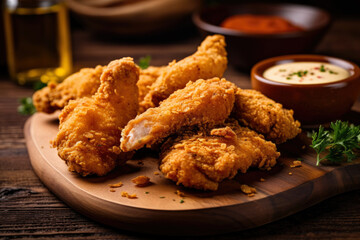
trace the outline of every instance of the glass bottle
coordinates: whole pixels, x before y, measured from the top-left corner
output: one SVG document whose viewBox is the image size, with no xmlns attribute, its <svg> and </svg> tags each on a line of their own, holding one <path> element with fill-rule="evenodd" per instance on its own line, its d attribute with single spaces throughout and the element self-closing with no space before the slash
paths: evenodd
<svg viewBox="0 0 360 240">
<path fill-rule="evenodd" d="M 67 10 L 63 2 L 56 0 L 5 0 L 4 17 L 8 67 L 10 76 L 21 85 L 28 85 L 40 80 L 45 83 L 52 81 L 59 82 L 71 73 L 72 63 L 72 58 L 69 31 L 68 17 Z"/>
</svg>

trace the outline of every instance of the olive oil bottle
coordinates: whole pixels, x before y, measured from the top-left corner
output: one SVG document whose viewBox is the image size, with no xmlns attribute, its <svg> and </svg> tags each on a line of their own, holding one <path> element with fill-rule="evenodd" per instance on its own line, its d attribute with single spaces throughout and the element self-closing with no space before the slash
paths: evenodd
<svg viewBox="0 0 360 240">
<path fill-rule="evenodd" d="M 6 0 L 4 12 L 5 34 L 6 42 L 8 66 L 10 77 L 22 85 L 29 85 L 36 81 L 41 80 L 44 84 L 53 81 L 59 82 L 71 73 L 72 64 L 72 60 L 69 31 L 68 17 L 66 8 L 62 2 L 52 0 Z"/>
</svg>

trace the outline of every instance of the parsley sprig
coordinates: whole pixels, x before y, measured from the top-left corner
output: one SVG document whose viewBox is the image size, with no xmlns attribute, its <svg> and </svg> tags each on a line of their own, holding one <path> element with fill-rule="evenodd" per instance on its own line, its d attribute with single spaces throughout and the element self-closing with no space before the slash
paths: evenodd
<svg viewBox="0 0 360 240">
<path fill-rule="evenodd" d="M 36 111 L 36 109 L 34 105 L 31 97 L 25 97 L 20 99 L 20 104 L 22 104 L 18 106 L 18 112 L 22 114 L 23 115 L 31 115 L 35 113 Z"/>
<path fill-rule="evenodd" d="M 34 105 L 33 106 L 33 101 L 31 97 L 24 97 L 19 100 L 20 104 L 17 109 L 20 114 L 25 115 L 31 115 L 35 113 L 36 111 L 36 109 Z M 47 84 L 40 81 L 36 81 L 38 82 L 34 82 L 33 86 L 33 90 L 37 91 L 38 90 L 42 89 L 42 88 L 47 86 Z"/>
<path fill-rule="evenodd" d="M 329 130 L 325 130 L 321 125 L 318 132 L 312 132 L 312 145 L 309 145 L 317 152 L 317 166 L 322 160 L 327 159 L 331 163 L 339 163 L 345 161 L 350 162 L 357 157 L 355 150 L 360 148 L 360 126 L 355 126 L 347 122 L 343 122 L 339 120 L 331 123 Z M 327 153 L 323 158 L 319 155 L 323 153 Z"/>
<path fill-rule="evenodd" d="M 142 57 L 140 58 L 138 64 L 141 69 L 145 69 L 149 67 L 151 59 L 151 57 L 152 56 L 148 55 L 144 57 Z"/>
</svg>

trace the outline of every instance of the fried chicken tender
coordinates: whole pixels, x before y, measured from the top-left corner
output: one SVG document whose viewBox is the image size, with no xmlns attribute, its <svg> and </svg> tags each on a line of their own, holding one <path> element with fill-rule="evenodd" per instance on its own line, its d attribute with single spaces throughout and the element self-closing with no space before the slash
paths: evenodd
<svg viewBox="0 0 360 240">
<path fill-rule="evenodd" d="M 239 171 L 245 173 L 249 167 L 253 167 L 269 169 L 276 164 L 276 160 L 280 155 L 274 143 L 265 140 L 263 136 L 245 127 L 241 127 L 236 121 L 231 121 L 222 126 L 212 129 L 202 129 L 197 132 L 188 131 L 174 138 L 170 138 L 163 144 L 160 155 L 161 164 L 160 169 L 166 178 L 184 186 L 204 190 L 217 190 L 220 182 L 225 179 L 232 179 Z"/>
<path fill-rule="evenodd" d="M 224 122 L 231 112 L 234 103 L 236 86 L 232 83 L 224 79 L 214 78 L 206 80 L 200 79 L 195 82 L 189 82 L 185 88 L 176 91 L 168 98 L 161 103 L 159 107 L 154 108 L 150 108 L 129 122 L 122 132 L 121 147 L 122 151 L 129 151 L 138 149 L 144 146 L 151 147 L 151 145 L 158 142 L 173 133 L 179 131 L 182 127 L 198 125 L 214 125 Z"/>
<path fill-rule="evenodd" d="M 134 63 L 132 58 L 124 58 L 110 62 L 108 66 L 103 72 L 100 79 L 101 83 L 97 92 L 91 97 L 86 97 L 76 100 L 71 101 L 63 110 L 59 116 L 60 122 L 58 134 L 53 142 L 53 146 L 57 148 L 59 157 L 66 161 L 70 171 L 74 171 L 84 176 L 93 174 L 101 176 L 115 168 L 115 166 L 127 160 L 131 154 L 121 152 L 119 147 L 122 128 L 132 119 L 137 115 L 138 107 L 138 90 L 136 84 L 139 77 L 139 69 Z"/>
<path fill-rule="evenodd" d="M 83 68 L 78 72 L 73 74 L 66 78 L 63 82 L 58 84 L 54 82 L 50 82 L 47 87 L 45 87 L 35 92 L 33 96 L 33 102 L 38 112 L 51 113 L 57 110 L 62 109 L 67 105 L 70 100 L 72 100 L 84 97 L 89 97 L 93 95 L 97 90 L 100 85 L 100 77 L 105 67 L 101 66 L 98 66 L 94 68 Z"/>
<path fill-rule="evenodd" d="M 301 131 L 300 126 L 300 122 L 293 119 L 293 110 L 284 109 L 282 105 L 268 98 L 261 93 L 255 90 L 246 89 L 238 89 L 236 92 L 236 98 L 232 115 L 241 123 L 262 134 L 266 137 L 265 138 L 278 144 L 282 143 L 297 136 Z"/>
<path fill-rule="evenodd" d="M 158 106 L 160 102 L 168 97 L 177 90 L 184 88 L 189 81 L 195 81 L 198 79 L 207 79 L 215 77 L 221 78 L 227 66 L 227 53 L 225 49 L 225 41 L 223 35 L 212 35 L 214 36 L 209 36 L 203 41 L 194 54 L 183 59 L 178 62 L 173 61 L 168 66 L 156 80 L 145 97 L 144 101 L 140 102 L 140 108 L 145 109 Z"/>
<path fill-rule="evenodd" d="M 166 68 L 166 66 L 154 67 L 156 66 L 149 66 L 148 68 L 141 70 L 138 82 L 137 81 L 137 85 L 139 92 L 139 103 L 142 102 L 149 91 L 151 86 Z M 147 109 L 139 108 L 139 113 L 141 113 L 145 111 Z"/>
</svg>

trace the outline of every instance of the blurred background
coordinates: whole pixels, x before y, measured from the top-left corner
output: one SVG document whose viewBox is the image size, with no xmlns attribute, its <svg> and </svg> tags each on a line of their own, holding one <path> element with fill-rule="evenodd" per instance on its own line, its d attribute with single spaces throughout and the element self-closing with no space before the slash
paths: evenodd
<svg viewBox="0 0 360 240">
<path fill-rule="evenodd" d="M 72 68 L 67 72 L 66 66 L 60 74 L 66 75 L 77 70 L 81 67 L 93 67 L 95 61 L 99 64 L 105 64 L 116 56 L 121 57 L 129 54 L 136 59 L 149 53 L 141 52 L 141 48 L 137 50 L 136 45 L 156 44 L 164 46 L 163 51 L 167 51 L 166 46 L 182 41 L 186 42 L 193 38 L 199 38 L 200 34 L 192 21 L 191 14 L 198 9 L 205 6 L 215 6 L 220 4 L 251 3 L 257 2 L 266 3 L 290 3 L 314 6 L 328 11 L 331 15 L 335 24 L 337 19 L 360 18 L 358 8 L 352 1 L 302 0 L 273 1 L 267 0 L 258 1 L 212 0 L 129 0 L 65 0 L 65 6 L 69 13 L 69 30 L 70 34 L 68 64 Z M 0 76 L 9 76 L 8 61 L 6 55 L 7 48 L 5 38 L 4 20 L 5 2 L 13 3 L 17 0 L 4 0 L 1 5 L 0 30 Z M 344 48 L 343 57 L 359 63 L 359 56 L 353 56 L 346 52 L 346 43 L 341 40 L 341 29 L 338 38 L 339 44 L 338 48 Z M 162 62 L 156 62 L 156 55 L 151 63 L 155 65 L 166 64 Z M 99 44 L 110 46 L 101 50 L 95 47 Z M 323 53 L 321 48 L 317 48 L 316 53 Z M 360 31 L 353 33 L 359 38 Z M 82 41 L 88 41 L 84 47 Z M 359 48 L 360 44 L 350 48 Z M 331 50 L 324 54 L 332 54 Z M 89 60 L 83 59 L 89 55 Z M 25 34 L 22 38 L 29 38 Z M 109 51 L 108 54 L 100 51 Z M 130 51 L 125 51 L 127 46 Z"/>
</svg>

